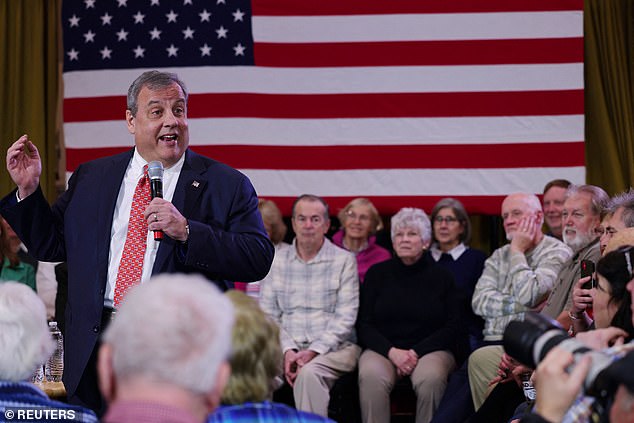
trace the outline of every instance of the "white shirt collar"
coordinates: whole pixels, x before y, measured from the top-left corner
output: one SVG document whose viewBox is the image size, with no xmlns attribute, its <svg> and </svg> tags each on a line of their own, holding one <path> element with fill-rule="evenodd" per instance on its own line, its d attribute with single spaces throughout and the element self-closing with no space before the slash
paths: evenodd
<svg viewBox="0 0 634 423">
<path fill-rule="evenodd" d="M 455 247 L 446 253 L 451 255 L 454 261 L 458 259 L 464 252 L 467 248 L 464 243 L 460 243 Z M 430 249 L 431 254 L 435 261 L 439 261 L 440 258 L 443 253 L 438 247 L 438 243 L 434 243 Z"/>
<path fill-rule="evenodd" d="M 143 172 L 143 167 L 148 163 L 139 153 L 137 148 L 135 147 L 132 160 L 131 167 L 134 173 L 138 173 L 139 178 Z M 164 169 L 164 173 L 179 175 L 184 163 L 185 157 L 185 152 L 178 161 L 172 166 Z"/>
</svg>

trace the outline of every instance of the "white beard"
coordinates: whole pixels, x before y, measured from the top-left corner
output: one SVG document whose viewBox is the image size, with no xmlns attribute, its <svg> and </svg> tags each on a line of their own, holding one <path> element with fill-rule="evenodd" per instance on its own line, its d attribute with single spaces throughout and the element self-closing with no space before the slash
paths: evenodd
<svg viewBox="0 0 634 423">
<path fill-rule="evenodd" d="M 589 244 L 594 240 L 596 236 L 593 231 L 589 231 L 584 233 L 580 231 L 572 229 L 575 233 L 574 237 L 570 238 L 570 235 L 567 235 L 567 230 L 568 229 L 564 228 L 563 233 L 563 239 L 564 243 L 568 246 L 576 253 Z"/>
</svg>

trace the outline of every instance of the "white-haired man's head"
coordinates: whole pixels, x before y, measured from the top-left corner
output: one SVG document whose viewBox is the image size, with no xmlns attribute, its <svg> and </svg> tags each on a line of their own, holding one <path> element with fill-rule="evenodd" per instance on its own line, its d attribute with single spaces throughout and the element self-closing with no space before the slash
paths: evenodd
<svg viewBox="0 0 634 423">
<path fill-rule="evenodd" d="M 532 217 L 540 228 L 543 223 L 544 217 L 541 203 L 536 195 L 528 193 L 515 193 L 507 196 L 504 200 L 501 207 L 503 223 L 507 240 L 512 240 L 514 234 L 517 230 L 522 219 Z"/>
<path fill-rule="evenodd" d="M 31 288 L 23 284 L 15 282 L 0 283 L 0 380 L 17 382 L 29 379 L 37 367 L 42 365 L 52 353 L 55 347 L 48 327 L 45 307 L 42 301 Z"/>
<path fill-rule="evenodd" d="M 142 382 L 154 386 L 168 386 L 177 388 L 203 399 L 211 394 L 219 396 L 229 375 L 228 361 L 231 349 L 231 338 L 234 319 L 233 304 L 209 281 L 200 275 L 164 274 L 152 278 L 148 282 L 130 290 L 105 334 L 99 360 L 100 387 L 107 401 L 120 400 L 121 388 Z"/>
</svg>

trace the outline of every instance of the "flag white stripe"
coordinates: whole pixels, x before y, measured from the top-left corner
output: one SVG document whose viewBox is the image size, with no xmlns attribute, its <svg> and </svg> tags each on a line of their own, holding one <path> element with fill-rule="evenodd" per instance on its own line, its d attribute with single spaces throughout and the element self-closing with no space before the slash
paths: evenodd
<svg viewBox="0 0 634 423">
<path fill-rule="evenodd" d="M 356 42 L 456 40 L 472 40 L 577 37 L 583 36 L 583 11 L 543 12 L 458 13 L 440 14 L 400 14 L 333 16 L 256 16 L 252 17 L 253 27 L 253 37 L 256 42 L 287 43 Z"/>
<path fill-rule="evenodd" d="M 324 196 L 350 196 L 359 195 L 359 183 L 363 185 L 363 195 L 372 196 L 419 196 L 505 195 L 521 190 L 527 192 L 540 192 L 548 181 L 559 178 L 565 178 L 576 184 L 582 184 L 585 180 L 585 167 L 554 167 L 553 168 L 479 169 L 398 169 L 305 171 L 283 170 L 263 170 L 241 169 L 251 180 L 259 195 L 264 196 L 297 196 L 307 192 Z"/>
<path fill-rule="evenodd" d="M 364 93 L 484 92 L 584 89 L 583 63 L 559 64 L 493 65 L 463 66 L 419 66 L 324 68 L 267 68 L 251 66 L 247 67 L 210 67 L 197 70 L 173 69 L 186 84 L 190 93 L 250 93 L 295 94 Z M 72 72 L 64 74 L 64 83 L 65 98 L 77 98 L 125 95 L 131 81 L 139 75 L 141 71 L 94 71 Z"/>
<path fill-rule="evenodd" d="M 361 119 L 281 119 L 225 118 L 189 119 L 191 145 L 217 145 L 221 144 L 294 146 L 373 145 L 495 144 L 564 142 L 578 142 L 584 140 L 584 115 L 558 115 L 554 116 L 526 116 L 462 118 L 383 118 Z M 134 143 L 126 128 L 125 123 L 123 119 L 117 121 L 85 122 L 63 124 L 67 148 L 97 148 L 130 146 Z"/>
<path fill-rule="evenodd" d="M 585 184 L 585 167 L 555 167 L 554 168 L 520 169 L 404 169 L 320 171 L 264 170 L 239 169 L 249 177 L 259 195 L 263 197 L 270 196 L 294 197 L 306 193 L 311 193 L 323 196 L 359 196 L 358 181 L 364 181 L 363 196 L 491 196 L 507 195 L 518 191 L 540 193 L 547 182 L 559 178 L 565 178 L 576 184 Z M 422 184 L 421 181 L 432 179 L 434 183 Z M 73 172 L 66 172 L 66 182 L 70 177 Z"/>
</svg>

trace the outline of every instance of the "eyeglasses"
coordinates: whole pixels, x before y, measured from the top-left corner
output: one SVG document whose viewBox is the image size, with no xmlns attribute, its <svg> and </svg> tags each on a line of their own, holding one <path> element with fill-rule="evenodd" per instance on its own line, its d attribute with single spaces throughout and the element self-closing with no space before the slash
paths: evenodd
<svg viewBox="0 0 634 423">
<path fill-rule="evenodd" d="M 444 222 L 448 224 L 452 224 L 458 222 L 458 219 L 454 217 L 450 216 L 442 217 L 444 216 L 436 216 L 433 221 L 439 224 L 443 224 L 441 223 Z"/>
<path fill-rule="evenodd" d="M 345 214 L 349 219 L 354 220 L 358 219 L 359 221 L 364 222 L 369 222 L 371 218 L 370 216 L 364 214 L 358 215 L 354 212 L 352 210 L 348 210 Z"/>
<path fill-rule="evenodd" d="M 611 227 L 605 228 L 601 227 L 597 227 L 594 231 L 597 236 L 609 235 L 611 237 L 616 233 L 618 232 L 615 228 Z"/>
</svg>

